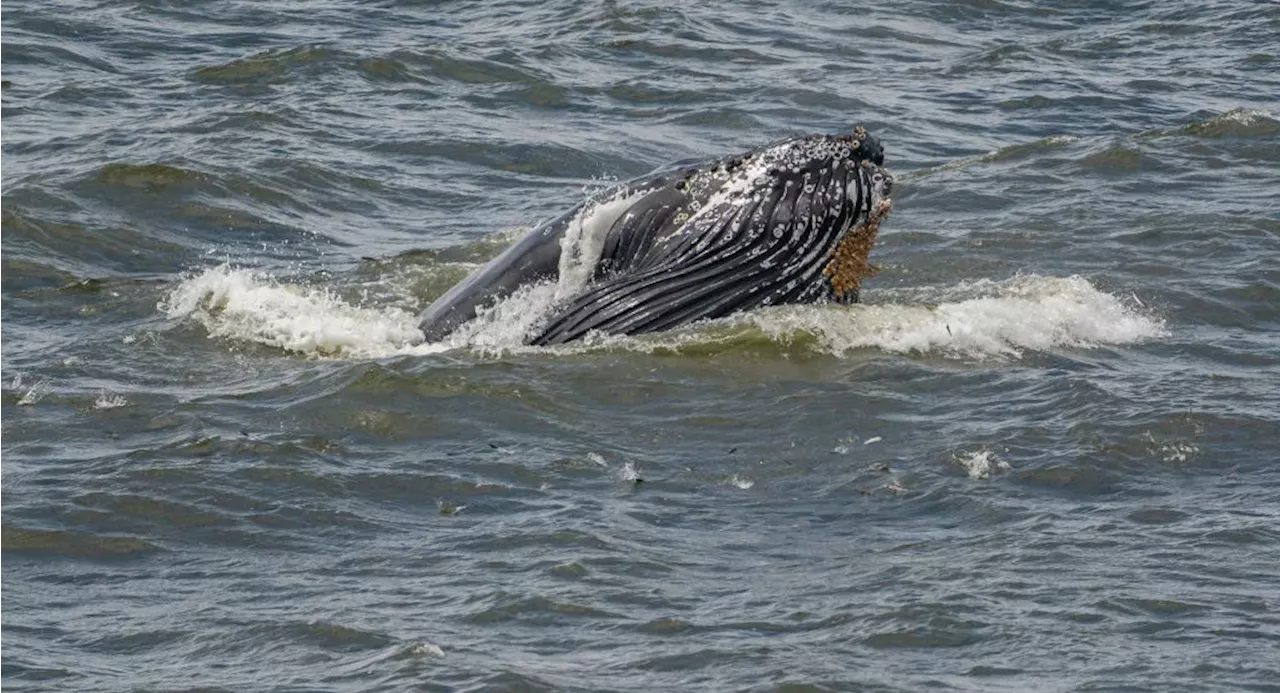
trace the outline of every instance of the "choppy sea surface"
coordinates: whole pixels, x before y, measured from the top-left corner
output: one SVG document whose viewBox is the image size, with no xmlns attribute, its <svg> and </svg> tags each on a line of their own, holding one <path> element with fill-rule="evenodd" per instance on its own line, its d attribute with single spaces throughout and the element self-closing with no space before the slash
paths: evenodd
<svg viewBox="0 0 1280 693">
<path fill-rule="evenodd" d="M 3 5 L 3 686 L 22 691 L 1280 691 L 1280 5 L 1257 2 L 599 2 L 164 2 L 11 0 Z M 444 344 L 422 344 L 414 314 L 525 230 L 609 186 L 680 158 L 726 155 L 797 133 L 845 131 L 860 122 L 882 141 L 899 184 L 858 306 L 776 307 L 666 333 L 542 349 L 519 346 L 548 299 L 534 290 L 495 306 Z"/>
</svg>

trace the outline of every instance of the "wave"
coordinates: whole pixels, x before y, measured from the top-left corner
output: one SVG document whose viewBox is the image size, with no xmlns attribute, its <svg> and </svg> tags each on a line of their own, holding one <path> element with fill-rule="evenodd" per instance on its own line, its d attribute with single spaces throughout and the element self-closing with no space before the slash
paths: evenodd
<svg viewBox="0 0 1280 693">
<path fill-rule="evenodd" d="M 201 83 L 216 85 L 251 83 L 259 84 L 283 79 L 291 72 L 348 55 L 343 51 L 312 45 L 304 45 L 286 49 L 270 49 L 247 57 L 216 65 L 201 67 L 192 74 L 195 80 Z"/>
<path fill-rule="evenodd" d="M 1275 114 L 1257 109 L 1237 108 L 1202 122 L 1194 123 L 1183 128 L 1181 132 L 1193 136 L 1207 138 L 1245 137 L 1272 137 L 1280 133 L 1280 121 Z"/>
</svg>

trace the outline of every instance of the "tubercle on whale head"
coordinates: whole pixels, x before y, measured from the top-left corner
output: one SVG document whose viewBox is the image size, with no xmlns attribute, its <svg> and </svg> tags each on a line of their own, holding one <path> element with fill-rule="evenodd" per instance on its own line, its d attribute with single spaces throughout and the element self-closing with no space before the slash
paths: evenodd
<svg viewBox="0 0 1280 693">
<path fill-rule="evenodd" d="M 856 125 L 851 135 L 840 135 L 835 138 L 845 142 L 850 146 L 852 157 L 880 166 L 884 166 L 884 151 L 878 140 L 869 134 L 865 127 L 861 125 Z"/>
<path fill-rule="evenodd" d="M 883 166 L 884 160 L 883 147 L 861 126 L 857 126 L 851 139 L 859 143 L 853 149 L 855 158 L 861 158 L 859 166 L 865 170 L 871 197 L 865 220 L 857 220 L 852 228 L 848 229 L 830 250 L 830 259 L 823 271 L 835 300 L 844 303 L 857 302 L 862 281 L 875 275 L 880 268 L 869 263 L 869 256 L 878 234 L 880 224 L 893 210 L 893 201 L 890 197 L 895 179 Z"/>
</svg>

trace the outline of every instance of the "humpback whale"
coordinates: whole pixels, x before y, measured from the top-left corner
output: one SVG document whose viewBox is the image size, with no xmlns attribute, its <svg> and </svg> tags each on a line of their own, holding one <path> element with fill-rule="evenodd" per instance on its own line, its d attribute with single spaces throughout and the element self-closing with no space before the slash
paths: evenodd
<svg viewBox="0 0 1280 693">
<path fill-rule="evenodd" d="M 657 331 L 767 305 L 832 301 L 857 302 L 861 281 L 876 271 L 867 259 L 882 219 L 891 211 L 892 176 L 883 168 L 884 152 L 878 141 L 859 125 L 849 134 L 799 136 L 778 141 L 747 152 L 700 163 L 676 164 L 620 185 L 540 225 L 432 303 L 420 316 L 420 328 L 428 341 L 439 341 L 476 315 L 478 308 L 505 298 L 525 284 L 551 280 L 565 281 L 574 270 L 584 276 L 525 340 L 533 346 L 575 341 L 588 333 L 635 334 Z"/>
</svg>

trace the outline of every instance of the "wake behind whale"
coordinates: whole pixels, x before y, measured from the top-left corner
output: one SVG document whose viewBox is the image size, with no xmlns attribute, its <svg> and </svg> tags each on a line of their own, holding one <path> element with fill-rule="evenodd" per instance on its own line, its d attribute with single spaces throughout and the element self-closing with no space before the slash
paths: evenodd
<svg viewBox="0 0 1280 693">
<path fill-rule="evenodd" d="M 439 341 L 476 316 L 478 309 L 504 299 L 522 287 L 550 280 L 558 281 L 557 305 L 525 340 L 534 346 L 574 341 L 591 332 L 628 335 L 658 331 L 768 305 L 857 301 L 861 280 L 875 271 L 867 260 L 881 221 L 891 210 L 892 177 L 883 167 L 883 147 L 860 126 L 848 135 L 810 135 L 783 140 L 740 155 L 662 169 L 596 196 L 537 228 L 440 297 L 423 312 L 419 326 L 427 341 Z"/>
</svg>

